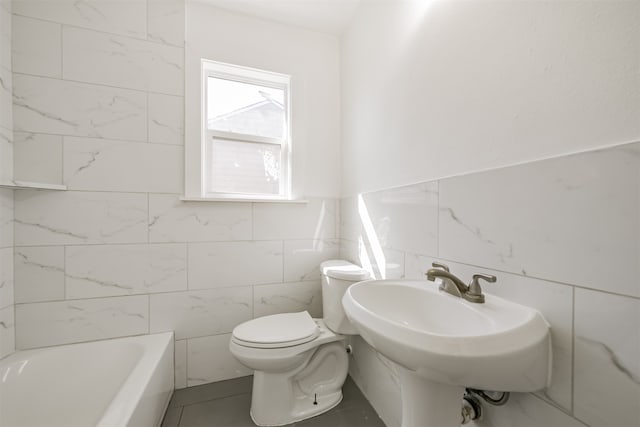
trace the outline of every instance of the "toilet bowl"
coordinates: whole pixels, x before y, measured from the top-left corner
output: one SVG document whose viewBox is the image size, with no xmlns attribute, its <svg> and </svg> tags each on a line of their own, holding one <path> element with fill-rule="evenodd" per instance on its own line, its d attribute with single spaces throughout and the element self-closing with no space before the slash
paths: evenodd
<svg viewBox="0 0 640 427">
<path fill-rule="evenodd" d="M 370 278 L 366 271 L 346 261 L 334 260 L 321 263 L 322 277 L 323 309 L 326 316 L 322 319 L 314 319 L 306 312 L 277 314 L 258 318 L 240 324 L 233 331 L 229 349 L 235 358 L 244 365 L 254 370 L 252 400 L 250 413 L 254 423 L 260 426 L 276 426 L 288 424 L 318 415 L 336 406 L 342 399 L 342 388 L 348 372 L 348 358 L 345 346 L 345 334 L 352 334 L 354 330 L 346 318 L 341 303 L 342 296 L 350 284 Z"/>
</svg>

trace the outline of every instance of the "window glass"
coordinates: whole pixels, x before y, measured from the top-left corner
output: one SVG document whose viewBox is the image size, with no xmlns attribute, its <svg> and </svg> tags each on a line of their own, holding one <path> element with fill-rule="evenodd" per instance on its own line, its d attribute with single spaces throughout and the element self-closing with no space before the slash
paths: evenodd
<svg viewBox="0 0 640 427">
<path fill-rule="evenodd" d="M 280 191 L 281 149 L 280 145 L 217 139 L 213 139 L 210 149 L 211 172 L 210 177 L 210 188 L 215 188 L 218 192 L 231 193 L 251 193 L 277 195 Z"/>
<path fill-rule="evenodd" d="M 206 60 L 202 60 L 202 88 L 203 102 L 202 117 L 203 189 L 203 196 L 239 199 L 246 198 L 285 199 L 290 197 L 291 182 L 290 99 L 290 76 L 272 72 Z"/>
<path fill-rule="evenodd" d="M 207 128 L 211 130 L 275 138 L 283 138 L 286 126 L 285 117 L 285 93 L 283 89 L 276 88 L 215 77 L 208 77 L 207 87 L 208 91 L 207 98 Z"/>
</svg>

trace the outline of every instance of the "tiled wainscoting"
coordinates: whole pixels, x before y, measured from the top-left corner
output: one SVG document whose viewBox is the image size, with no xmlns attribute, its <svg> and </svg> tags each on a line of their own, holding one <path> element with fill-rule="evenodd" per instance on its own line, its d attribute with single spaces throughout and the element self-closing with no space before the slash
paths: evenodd
<svg viewBox="0 0 640 427">
<path fill-rule="evenodd" d="M 453 273 L 468 281 L 473 273 L 482 272 L 497 275 L 497 284 L 482 284 L 486 291 L 540 310 L 551 325 L 553 344 L 553 380 L 550 388 L 536 394 L 516 394 L 505 408 L 491 408 L 480 426 L 581 426 L 640 426 L 637 406 L 640 401 L 640 210 L 640 142 L 431 182 L 363 194 L 341 200 L 342 256 L 370 267 L 377 277 L 424 279 L 424 274 L 434 260 L 448 264 Z M 392 365 L 357 337 L 350 372 L 389 427 L 400 425 L 400 405 L 397 379 Z M 425 287 L 435 285 L 425 280 Z"/>
<path fill-rule="evenodd" d="M 286 311 L 307 310 L 314 316 L 322 315 L 319 263 L 338 256 L 335 200 L 312 200 L 305 204 L 273 206 L 269 204 L 208 204 L 180 202 L 177 195 L 74 191 L 60 192 L 20 190 L 16 192 L 15 242 L 16 320 L 18 327 L 15 345 L 21 349 L 114 337 L 174 330 L 176 337 L 176 386 L 193 385 L 250 374 L 228 352 L 229 333 L 238 323 L 263 315 Z"/>
<path fill-rule="evenodd" d="M 0 358 L 4 357 L 12 353 L 15 348 L 14 300 L 13 245 L 13 190 L 5 189 L 0 189 Z"/>
</svg>

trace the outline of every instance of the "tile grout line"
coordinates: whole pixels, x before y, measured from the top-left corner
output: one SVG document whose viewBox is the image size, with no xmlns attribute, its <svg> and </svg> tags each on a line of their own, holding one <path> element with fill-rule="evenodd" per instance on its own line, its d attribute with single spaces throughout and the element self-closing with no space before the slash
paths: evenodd
<svg viewBox="0 0 640 427">
<path fill-rule="evenodd" d="M 170 96 L 184 98 L 185 96 L 184 91 L 180 94 L 162 92 L 153 90 L 124 87 L 106 84 L 80 80 L 42 75 L 23 72 L 12 71 L 13 75 L 23 76 L 33 78 L 51 80 L 55 80 L 61 82 L 66 82 L 103 88 L 117 89 L 117 90 L 134 92 L 138 94 L 148 94 L 148 93 L 165 96 Z M 170 146 L 175 144 L 166 144 Z"/>
<path fill-rule="evenodd" d="M 88 31 L 106 35 L 120 37 L 141 42 L 147 42 L 159 46 L 182 49 L 184 49 L 184 45 L 178 45 L 170 43 L 157 41 L 153 38 L 149 39 L 145 31 L 144 37 L 137 37 L 129 35 L 101 30 L 94 28 L 89 28 L 67 23 L 60 22 L 50 19 L 43 18 L 26 15 L 14 12 L 12 12 L 11 15 L 31 20 L 64 26 L 74 29 Z"/>
<path fill-rule="evenodd" d="M 96 142 L 101 141 L 109 143 L 123 143 L 150 144 L 160 146 L 165 146 L 184 147 L 183 143 L 178 144 L 172 143 L 158 142 L 118 138 L 83 135 L 72 135 L 61 133 L 55 133 L 39 131 L 17 130 L 13 133 L 24 133 L 36 135 L 51 136 L 66 138 L 73 138 L 91 140 Z M 0 125 L 0 129 L 4 129 L 8 132 L 11 132 L 11 130 Z"/>
<path fill-rule="evenodd" d="M 180 423 L 181 423 L 184 410 L 184 406 L 181 406 L 180 409 L 180 413 L 178 418 L 178 422 L 176 427 L 180 427 Z"/>
</svg>

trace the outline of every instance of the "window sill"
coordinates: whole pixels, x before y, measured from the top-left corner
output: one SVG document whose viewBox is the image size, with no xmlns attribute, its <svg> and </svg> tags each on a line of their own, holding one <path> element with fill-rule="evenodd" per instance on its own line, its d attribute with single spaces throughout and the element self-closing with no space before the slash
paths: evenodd
<svg viewBox="0 0 640 427">
<path fill-rule="evenodd" d="M 179 198 L 181 201 L 190 202 L 214 202 L 257 203 L 273 203 L 296 204 L 307 204 L 309 200 L 305 199 L 271 199 L 249 198 L 223 198 L 201 197 L 188 197 L 184 196 Z"/>
</svg>

